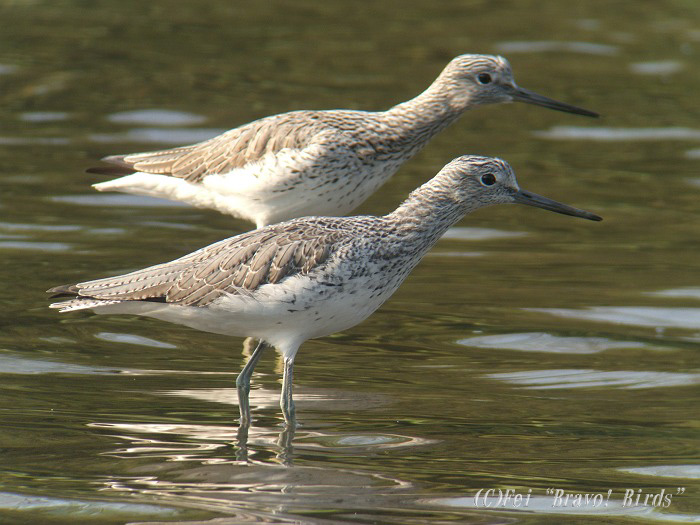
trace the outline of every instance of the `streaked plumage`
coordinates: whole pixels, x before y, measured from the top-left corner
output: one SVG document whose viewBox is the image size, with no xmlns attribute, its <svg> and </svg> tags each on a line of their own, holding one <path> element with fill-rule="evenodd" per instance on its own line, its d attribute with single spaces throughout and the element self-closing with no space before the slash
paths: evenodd
<svg viewBox="0 0 700 525">
<path fill-rule="evenodd" d="M 307 339 L 324 336 L 351 327 L 365 319 L 390 297 L 426 253 L 449 227 L 473 210 L 493 204 L 518 202 L 593 220 L 601 220 L 597 215 L 563 205 L 520 189 L 509 165 L 500 159 L 466 156 L 453 160 L 432 179 L 416 190 L 393 212 L 385 216 L 333 217 L 308 217 L 277 224 L 220 241 L 176 260 L 120 276 L 53 288 L 48 292 L 71 297 L 50 306 L 66 311 L 90 308 L 99 313 L 129 313 L 153 317 L 216 333 L 254 337 L 275 346 L 284 358 L 285 366 L 281 406 L 287 423 L 295 419 L 291 391 L 293 361 L 299 347 Z M 249 421 L 247 398 L 251 373 L 264 347 L 261 342 L 237 381 L 243 424 Z"/>
<path fill-rule="evenodd" d="M 509 63 L 503 57 L 486 55 L 461 55 L 452 60 L 428 89 L 416 97 L 383 112 L 341 110 L 297 111 L 267 117 L 231 130 L 219 136 L 198 144 L 160 151 L 105 157 L 110 166 L 91 168 L 90 172 L 124 177 L 93 185 L 99 191 L 118 191 L 182 201 L 198 207 L 211 208 L 255 223 L 258 227 L 301 216 L 320 215 L 340 216 L 349 213 L 366 199 L 434 136 L 457 119 L 466 110 L 485 104 L 521 101 L 580 115 L 597 116 L 592 112 L 546 98 L 516 86 Z"/>
</svg>

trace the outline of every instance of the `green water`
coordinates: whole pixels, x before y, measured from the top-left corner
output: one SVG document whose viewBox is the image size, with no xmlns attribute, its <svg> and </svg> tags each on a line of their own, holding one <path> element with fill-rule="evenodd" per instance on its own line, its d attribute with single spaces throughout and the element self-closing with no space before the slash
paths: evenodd
<svg viewBox="0 0 700 525">
<path fill-rule="evenodd" d="M 10 1 L 0 3 L 0 275 L 0 523 L 255 523 L 618 523 L 700 521 L 698 403 L 700 324 L 700 125 L 700 5 L 693 1 L 556 1 L 327 2 Z M 442 134 L 357 211 L 383 214 L 455 156 L 470 153 L 502 156 L 513 165 L 524 188 L 603 215 L 598 224 L 513 205 L 480 210 L 449 232 L 391 300 L 370 319 L 350 331 L 304 344 L 296 361 L 295 392 L 300 427 L 294 436 L 283 434 L 279 408 L 280 368 L 272 354 L 263 359 L 253 379 L 251 403 L 255 420 L 247 438 L 238 434 L 234 379 L 243 364 L 241 341 L 147 319 L 50 311 L 44 290 L 55 285 L 120 273 L 175 258 L 211 242 L 247 230 L 248 223 L 164 201 L 95 192 L 89 185 L 101 180 L 83 171 L 101 156 L 184 144 L 269 114 L 303 108 L 385 109 L 422 91 L 453 56 L 466 52 L 501 52 L 510 59 L 519 85 L 602 113 L 603 119 L 591 120 L 523 105 L 478 108 Z"/>
</svg>

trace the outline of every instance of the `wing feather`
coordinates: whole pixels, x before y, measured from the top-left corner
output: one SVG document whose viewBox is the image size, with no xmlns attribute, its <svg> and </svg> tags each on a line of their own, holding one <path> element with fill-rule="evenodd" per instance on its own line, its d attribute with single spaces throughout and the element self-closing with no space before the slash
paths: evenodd
<svg viewBox="0 0 700 525">
<path fill-rule="evenodd" d="M 205 175 L 224 173 L 257 161 L 267 154 L 274 154 L 286 148 L 302 149 L 312 144 L 319 133 L 338 132 L 331 125 L 319 119 L 309 117 L 317 112 L 301 111 L 267 117 L 229 131 L 211 139 L 197 144 L 159 151 L 105 157 L 103 161 L 115 165 L 114 167 L 90 168 L 90 172 L 99 173 L 116 170 L 131 172 L 142 172 L 168 175 L 192 182 L 200 182 Z"/>
<path fill-rule="evenodd" d="M 329 226 L 329 222 L 336 222 L 342 219 L 325 220 L 309 224 L 309 218 L 271 226 L 224 240 L 173 261 L 119 276 L 53 288 L 48 292 L 75 296 L 71 300 L 55 305 L 64 308 L 77 309 L 81 300 L 87 305 L 98 301 L 159 301 L 186 306 L 205 306 L 224 294 L 250 295 L 267 283 L 276 283 L 293 276 L 307 274 L 325 264 L 337 243 L 352 236 L 341 228 Z"/>
</svg>

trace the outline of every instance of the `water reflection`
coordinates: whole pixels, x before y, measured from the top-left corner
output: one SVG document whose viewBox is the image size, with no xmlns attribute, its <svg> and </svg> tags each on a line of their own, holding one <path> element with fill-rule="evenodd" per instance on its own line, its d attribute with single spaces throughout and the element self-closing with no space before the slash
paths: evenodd
<svg viewBox="0 0 700 525">
<path fill-rule="evenodd" d="M 664 141 L 668 140 L 681 141 L 695 141 L 700 140 L 700 130 L 684 127 L 625 128 L 595 127 L 565 126 L 554 126 L 547 131 L 532 131 L 533 135 L 539 138 L 555 140 L 586 140 L 610 142 L 615 141 Z"/>
<path fill-rule="evenodd" d="M 509 54 L 522 53 L 563 52 L 608 56 L 616 55 L 620 49 L 616 46 L 596 43 L 569 41 L 507 41 L 496 44 L 496 48 L 499 53 Z"/>
<path fill-rule="evenodd" d="M 125 519 L 125 515 L 138 519 L 144 519 L 149 516 L 155 518 L 175 518 L 183 512 L 181 510 L 153 504 L 83 500 L 37 496 L 7 492 L 0 492 L 0 510 L 13 510 L 17 511 L 40 510 L 53 515 L 74 516 L 76 520 L 99 515 L 105 520 Z"/>
<path fill-rule="evenodd" d="M 457 258 L 472 257 L 481 257 L 485 255 L 485 252 L 465 251 L 451 251 L 433 250 L 425 256 L 429 258 L 444 257 L 453 257 Z"/>
<path fill-rule="evenodd" d="M 642 342 L 626 341 L 617 341 L 600 337 L 562 337 L 540 332 L 526 332 L 524 333 L 503 334 L 484 336 L 476 336 L 458 340 L 457 343 L 465 346 L 489 349 L 493 348 L 534 352 L 543 352 L 567 354 L 590 354 L 612 349 L 639 348 L 648 348 L 648 344 Z"/>
<path fill-rule="evenodd" d="M 293 443 L 296 432 L 296 425 L 284 425 L 278 436 L 276 443 L 276 447 L 278 451 L 276 454 L 276 458 L 279 463 L 285 466 L 289 467 L 293 465 L 294 455 Z M 249 440 L 250 424 L 239 424 L 236 436 L 236 449 L 235 456 L 237 461 L 246 463 L 250 462 L 248 443 Z"/>
<path fill-rule="evenodd" d="M 526 232 L 508 231 L 491 228 L 461 227 L 453 227 L 448 229 L 446 233 L 442 237 L 443 240 L 454 240 L 477 241 L 523 237 L 529 234 Z"/>
<path fill-rule="evenodd" d="M 45 374 L 50 373 L 104 375 L 118 374 L 124 371 L 107 367 L 87 366 L 43 360 L 32 359 L 16 356 L 4 354 L 0 354 L 0 374 Z"/>
<path fill-rule="evenodd" d="M 76 205 L 101 207 L 105 206 L 122 208 L 120 207 L 186 207 L 187 205 L 181 202 L 151 197 L 131 195 L 113 194 L 97 194 L 66 195 L 54 196 L 50 197 L 50 201 Z"/>
<path fill-rule="evenodd" d="M 642 75 L 669 75 L 681 71 L 684 66 L 680 61 L 674 60 L 664 60 L 662 61 L 638 62 L 630 64 L 629 69 L 634 73 Z"/>
<path fill-rule="evenodd" d="M 5 251 L 0 364 L 2 486 L 15 499 L 0 498 L 0 521 L 31 523 L 191 522 L 196 523 L 495 523 L 641 523 L 647 519 L 699 521 L 697 437 L 697 367 L 700 315 L 697 268 L 699 227 L 693 215 L 693 199 L 700 188 L 697 107 L 697 83 L 700 3 L 683 0 L 640 3 L 623 0 L 606 10 L 593 3 L 568 4 L 523 2 L 453 2 L 425 4 L 372 4 L 371 14 L 340 3 L 252 3 L 243 10 L 227 2 L 152 2 L 55 3 L 9 2 L 0 42 L 0 77 L 3 93 L 1 241 L 23 243 Z M 453 230 L 382 313 L 352 331 L 314 343 L 299 390 L 302 425 L 290 444 L 280 425 L 277 376 L 263 374 L 252 395 L 256 425 L 238 437 L 234 375 L 237 351 L 216 338 L 130 320 L 58 320 L 43 307 L 43 290 L 101 268 L 128 265 L 212 235 L 212 216 L 200 212 L 175 213 L 176 202 L 94 192 L 82 170 L 104 154 L 155 149 L 152 144 L 185 145 L 220 133 L 215 127 L 295 108 L 342 107 L 382 109 L 417 92 L 455 54 L 469 51 L 502 52 L 532 88 L 565 98 L 582 96 L 606 118 L 571 127 L 567 116 L 518 108 L 484 108 L 448 130 L 368 202 L 361 213 L 374 213 L 401 199 L 446 159 L 466 151 L 504 156 L 532 174 L 536 183 L 560 195 L 578 195 L 593 208 L 613 206 L 617 217 L 592 233 L 543 217 L 489 209 Z M 577 491 L 619 489 L 609 500 L 615 514 L 554 513 L 541 496 L 552 485 Z M 680 485 L 689 488 L 668 510 L 621 513 L 619 487 L 652 489 Z M 530 514 L 477 509 L 468 502 L 482 486 L 533 489 Z M 110 513 L 99 505 L 112 498 L 181 510 L 179 514 Z M 558 310 L 523 311 L 524 306 Z"/>
<path fill-rule="evenodd" d="M 145 337 L 132 334 L 120 333 L 100 332 L 100 333 L 95 334 L 95 338 L 111 342 L 129 344 L 159 348 L 165 348 L 174 349 L 178 347 L 172 344 Z"/>
<path fill-rule="evenodd" d="M 308 455 L 310 451 L 326 454 L 368 454 L 402 448 L 421 447 L 436 443 L 432 440 L 398 434 L 380 433 L 362 434 L 332 431 L 308 430 L 302 426 L 295 429 L 279 423 L 272 426 L 257 425 L 249 426 L 234 424 L 228 426 L 216 425 L 165 423 L 88 423 L 89 427 L 117 434 L 121 440 L 129 444 L 104 453 L 121 458 L 138 457 L 159 458 L 169 461 L 203 461 L 208 464 L 273 464 L 292 466 L 296 458 L 295 448 L 301 450 L 303 455 Z"/>
<path fill-rule="evenodd" d="M 0 249 L 9 249 L 27 251 L 61 252 L 73 251 L 74 247 L 73 245 L 67 243 L 57 242 L 22 241 L 14 241 L 4 240 L 0 242 Z"/>
<path fill-rule="evenodd" d="M 159 109 L 145 109 L 143 110 L 126 111 L 111 114 L 107 116 L 107 120 L 114 123 L 125 124 L 172 126 L 181 126 L 201 124 L 207 120 L 205 116 L 179 111 Z"/>
<path fill-rule="evenodd" d="M 63 112 L 38 111 L 36 112 L 24 112 L 19 115 L 19 119 L 26 122 L 35 122 L 39 123 L 44 122 L 54 122 L 66 120 L 69 116 L 69 113 Z"/>
<path fill-rule="evenodd" d="M 272 514 L 278 523 L 294 516 L 294 508 L 347 508 L 352 512 L 379 498 L 386 504 L 399 508 L 412 502 L 412 484 L 395 476 L 363 468 L 345 468 L 332 464 L 308 464 L 313 450 L 330 458 L 361 453 L 368 457 L 387 447 L 408 447 L 427 443 L 396 435 L 374 442 L 361 436 L 297 429 L 296 433 L 282 427 L 266 428 L 259 426 L 248 428 L 234 438 L 234 427 L 198 425 L 136 424 L 95 424 L 90 426 L 116 435 L 128 445 L 106 453 L 122 459 L 137 457 L 142 459 L 130 469 L 129 475 L 114 477 L 104 484 L 112 492 L 136 494 L 141 498 L 155 498 L 166 504 L 171 501 L 212 511 L 224 511 L 229 517 L 254 508 L 266 522 Z M 297 455 L 305 455 L 306 461 L 295 465 Z"/>
<path fill-rule="evenodd" d="M 524 388 L 533 389 L 563 389 L 603 387 L 610 387 L 628 389 L 640 389 L 664 387 L 691 386 L 700 384 L 700 373 L 684 373 L 641 371 L 602 371 L 582 369 L 565 369 L 563 370 L 537 370 L 488 374 L 487 377 L 518 385 Z"/>
<path fill-rule="evenodd" d="M 604 307 L 589 307 L 585 309 L 545 308 L 526 308 L 527 311 L 543 313 L 565 318 L 650 327 L 655 328 L 677 328 L 700 329 L 700 308 L 634 306 L 622 307 Z"/>
<path fill-rule="evenodd" d="M 352 392 L 327 389 L 303 388 L 295 390 L 294 397 L 298 412 L 318 410 L 323 412 L 332 411 L 343 412 L 372 410 L 386 405 L 391 401 L 388 396 L 376 393 L 364 392 Z M 232 406 L 238 406 L 237 388 L 218 388 L 214 389 L 183 389 L 158 392 L 161 395 L 183 397 L 210 402 L 220 403 Z M 250 396 L 250 403 L 252 411 L 273 410 L 278 410 L 280 391 L 259 387 L 251 389 Z"/>
<path fill-rule="evenodd" d="M 658 465 L 646 467 L 620 468 L 621 472 L 636 474 L 644 476 L 665 477 L 688 479 L 700 479 L 700 465 L 696 464 L 684 465 Z"/>
<path fill-rule="evenodd" d="M 0 353 L 0 374 L 67 374 L 90 375 L 119 375 L 142 376 L 179 375 L 231 375 L 227 372 L 207 371 L 156 370 L 89 365 L 83 365 L 23 357 L 7 353 Z M 44 337 L 40 340 L 60 345 L 75 344 L 73 339 Z M 134 342 L 130 344 L 145 344 L 142 342 Z M 171 346 L 162 346 L 159 348 L 171 348 Z M 138 337 L 135 341 L 142 341 Z M 125 340 L 119 342 L 131 342 Z"/>
<path fill-rule="evenodd" d="M 0 230 L 13 231 L 29 231 L 52 232 L 65 232 L 82 230 L 83 227 L 78 225 L 62 224 L 57 225 L 53 224 L 49 225 L 36 223 L 32 224 L 22 223 L 18 223 L 0 222 Z"/>
<path fill-rule="evenodd" d="M 351 469 L 327 469 L 310 466 L 299 466 L 288 468 L 279 465 L 249 464 L 242 468 L 238 465 L 229 463 L 215 463 L 200 465 L 189 465 L 181 463 L 170 467 L 158 465 L 144 465 L 144 470 L 162 467 L 158 478 L 133 476 L 108 482 L 105 487 L 112 491 L 134 494 L 151 499 L 155 497 L 166 503 L 170 501 L 214 511 L 224 512 L 233 518 L 222 518 L 221 523 L 241 523 L 241 516 L 251 514 L 257 516 L 255 523 L 316 523 L 296 514 L 303 509 L 347 509 L 351 514 L 374 503 L 377 497 L 398 508 L 410 503 L 409 484 L 398 479 Z"/>
<path fill-rule="evenodd" d="M 54 241 L 56 234 L 68 232 L 75 232 L 82 229 L 80 226 L 72 224 L 38 224 L 22 223 L 0 222 L 0 232 L 12 232 L 9 234 L 0 233 L 0 249 L 24 251 L 51 252 L 68 252 L 74 250 L 74 245 L 70 243 Z M 49 234 L 48 237 L 53 240 L 38 240 L 34 237 L 41 237 L 41 234 Z"/>
<path fill-rule="evenodd" d="M 685 288 L 679 288 L 663 290 L 652 292 L 647 292 L 647 294 L 659 297 L 676 298 L 683 298 L 696 299 L 700 300 L 700 287 L 689 287 Z"/>
<path fill-rule="evenodd" d="M 0 136 L 0 145 L 10 146 L 27 145 L 58 146 L 66 146 L 71 144 L 71 139 L 64 137 L 22 137 Z"/>
</svg>

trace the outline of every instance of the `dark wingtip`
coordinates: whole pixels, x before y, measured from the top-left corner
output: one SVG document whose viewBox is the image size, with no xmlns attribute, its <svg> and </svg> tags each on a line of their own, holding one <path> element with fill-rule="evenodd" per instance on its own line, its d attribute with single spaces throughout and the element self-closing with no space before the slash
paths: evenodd
<svg viewBox="0 0 700 525">
<path fill-rule="evenodd" d="M 110 164 L 107 166 L 97 166 L 86 169 L 86 173 L 89 173 L 112 176 L 120 176 L 132 174 L 136 171 L 131 164 L 124 160 L 125 156 L 123 155 L 113 155 L 102 158 L 101 161 Z"/>
<path fill-rule="evenodd" d="M 72 284 L 70 285 L 62 285 L 50 288 L 45 292 L 52 294 L 50 298 L 70 296 L 73 297 L 79 295 L 79 290 L 76 284 Z"/>
<path fill-rule="evenodd" d="M 158 296 L 154 297 L 148 297 L 140 300 L 148 302 L 166 303 L 168 302 L 166 296 Z"/>
<path fill-rule="evenodd" d="M 122 175 L 127 175 L 135 173 L 133 169 L 117 166 L 99 166 L 95 167 L 91 167 L 85 170 L 86 173 L 98 174 L 103 175 L 113 176 Z"/>
</svg>

